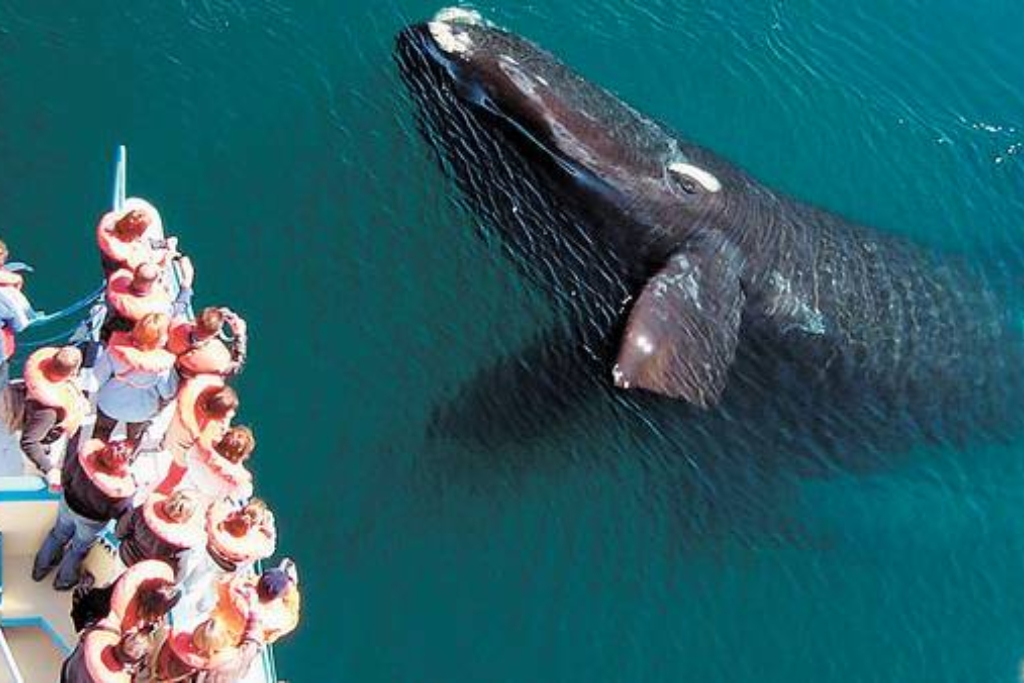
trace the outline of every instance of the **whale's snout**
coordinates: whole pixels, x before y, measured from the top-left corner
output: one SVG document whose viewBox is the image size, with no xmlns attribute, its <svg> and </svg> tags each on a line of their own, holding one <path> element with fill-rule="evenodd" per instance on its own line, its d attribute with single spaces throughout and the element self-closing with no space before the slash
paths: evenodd
<svg viewBox="0 0 1024 683">
<path fill-rule="evenodd" d="M 481 27 L 485 25 L 481 15 L 474 11 L 456 7 L 441 9 L 427 24 L 427 30 L 431 38 L 437 47 L 445 53 L 453 56 L 464 54 L 470 51 L 474 44 L 472 33 L 473 27 Z"/>
</svg>

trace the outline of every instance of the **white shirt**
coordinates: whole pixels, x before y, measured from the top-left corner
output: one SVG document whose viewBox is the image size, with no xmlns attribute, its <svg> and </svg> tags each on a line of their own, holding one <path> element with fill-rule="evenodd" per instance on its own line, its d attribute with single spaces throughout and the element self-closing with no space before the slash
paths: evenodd
<svg viewBox="0 0 1024 683">
<path fill-rule="evenodd" d="M 95 377 L 100 386 L 97 403 L 99 409 L 108 416 L 119 421 L 130 422 L 143 422 L 151 419 L 157 415 L 161 407 L 161 401 L 166 402 L 174 398 L 177 392 L 178 376 L 173 367 L 162 372 L 156 373 L 133 369 L 111 356 L 107 350 L 103 348 L 94 367 Z"/>
</svg>

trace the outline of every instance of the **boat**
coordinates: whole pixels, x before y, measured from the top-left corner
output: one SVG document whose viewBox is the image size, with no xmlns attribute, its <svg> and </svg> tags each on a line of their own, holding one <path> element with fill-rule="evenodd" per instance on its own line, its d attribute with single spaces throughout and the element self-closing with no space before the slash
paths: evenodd
<svg viewBox="0 0 1024 683">
<path fill-rule="evenodd" d="M 0 683 L 52 683 L 60 679 L 61 664 L 79 641 L 70 619 L 71 593 L 54 591 L 49 582 L 35 583 L 30 576 L 33 557 L 56 518 L 60 493 L 49 490 L 45 481 L 21 451 L 16 421 L 12 417 L 16 401 L 11 400 L 23 386 L 21 379 L 13 379 L 0 404 L 0 442 L 0 659 Z M 38 317 L 20 338 L 16 361 L 41 346 L 74 344 L 83 349 L 82 387 L 90 398 L 92 410 L 76 439 L 88 439 L 95 419 L 95 394 L 98 389 L 91 369 L 97 357 L 100 329 L 106 316 L 102 285 L 58 312 Z M 159 446 L 175 409 L 172 401 L 154 421 L 140 447 L 140 454 L 132 469 L 139 483 L 154 482 L 167 455 Z M 109 571 L 116 544 L 110 523 L 99 544 L 95 545 L 83 566 L 99 578 Z M 127 195 L 127 150 L 123 145 L 117 149 L 112 206 L 116 210 L 123 208 Z M 272 646 L 264 647 L 260 664 L 253 666 L 243 683 L 272 683 L 277 681 Z M 179 273 L 173 263 L 164 277 L 173 290 L 179 285 Z M 191 615 L 171 612 L 171 620 L 188 619 Z M 53 446 L 60 453 L 68 449 L 62 439 Z"/>
</svg>

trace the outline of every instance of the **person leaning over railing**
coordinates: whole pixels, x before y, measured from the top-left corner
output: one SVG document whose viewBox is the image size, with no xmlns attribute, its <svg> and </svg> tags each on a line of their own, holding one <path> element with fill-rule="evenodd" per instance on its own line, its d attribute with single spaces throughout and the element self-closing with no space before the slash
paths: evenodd
<svg viewBox="0 0 1024 683">
<path fill-rule="evenodd" d="M 24 373 L 26 396 L 24 411 L 24 423 L 20 444 L 27 457 L 43 472 L 51 489 L 57 489 L 60 479 L 60 458 L 52 453 L 52 444 L 65 435 L 69 440 L 76 434 L 90 407 L 77 383 L 82 360 L 81 352 L 76 347 L 68 346 L 62 348 L 46 347 L 35 351 L 26 362 Z"/>
<path fill-rule="evenodd" d="M 91 439 L 83 444 L 77 453 L 67 455 L 62 470 L 62 497 L 58 507 L 57 520 L 43 541 L 33 561 L 32 580 L 41 581 L 57 566 L 54 589 L 67 591 L 78 583 L 81 564 L 89 550 L 94 545 L 109 522 L 118 518 L 130 508 L 137 487 L 129 469 L 136 445 L 126 441 L 108 444 L 98 439 Z"/>
</svg>

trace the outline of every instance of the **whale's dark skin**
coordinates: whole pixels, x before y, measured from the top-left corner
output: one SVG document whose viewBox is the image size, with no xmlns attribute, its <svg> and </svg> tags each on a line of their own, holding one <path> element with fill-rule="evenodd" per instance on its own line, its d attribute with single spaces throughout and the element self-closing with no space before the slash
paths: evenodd
<svg viewBox="0 0 1024 683">
<path fill-rule="evenodd" d="M 422 127 L 471 210 L 500 235 L 512 259 L 555 300 L 577 343 L 600 369 L 603 383 L 688 402 L 690 410 L 729 409 L 731 394 L 746 393 L 738 402 L 752 410 L 788 395 L 804 412 L 809 408 L 868 406 L 869 419 L 899 416 L 919 426 L 983 420 L 1019 385 L 1021 339 L 1001 302 L 973 269 L 775 192 L 711 151 L 686 141 L 561 64 L 556 58 L 523 38 L 460 15 L 406 28 L 397 38 L 397 56 L 404 80 L 419 106 Z"/>
</svg>

